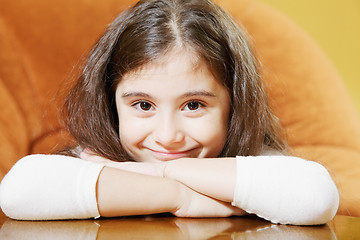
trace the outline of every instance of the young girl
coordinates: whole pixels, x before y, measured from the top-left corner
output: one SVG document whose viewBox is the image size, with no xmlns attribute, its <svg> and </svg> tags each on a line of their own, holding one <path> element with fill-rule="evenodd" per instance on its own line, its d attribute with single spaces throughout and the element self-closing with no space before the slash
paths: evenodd
<svg viewBox="0 0 360 240">
<path fill-rule="evenodd" d="M 282 138 L 276 118 L 269 108 L 259 73 L 259 64 L 243 32 L 227 13 L 209 1 L 205 0 L 144 0 L 124 12 L 113 22 L 91 51 L 82 73 L 66 101 L 65 108 L 68 129 L 78 143 L 78 147 L 71 151 L 73 157 L 62 155 L 33 155 L 21 159 L 4 178 L 0 190 L 0 204 L 4 213 L 11 218 L 24 220 L 73 219 L 138 215 L 168 212 L 181 217 L 222 217 L 252 213 L 276 223 L 291 224 L 322 224 L 331 220 L 337 212 L 339 201 L 337 188 L 325 168 L 317 163 L 286 155 L 286 143 Z"/>
</svg>

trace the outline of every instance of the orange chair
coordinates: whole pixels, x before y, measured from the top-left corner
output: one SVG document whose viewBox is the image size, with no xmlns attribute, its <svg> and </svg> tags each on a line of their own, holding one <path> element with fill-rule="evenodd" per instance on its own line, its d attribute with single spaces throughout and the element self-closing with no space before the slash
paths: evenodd
<svg viewBox="0 0 360 240">
<path fill-rule="evenodd" d="M 73 68 L 80 62 L 83 54 L 87 52 L 106 26 L 122 10 L 135 2 L 135 0 L 107 0 L 103 1 L 23 0 L 12 1 L 0 0 L 0 158 L 0 180 L 19 158 L 32 153 L 51 153 L 65 145 L 69 139 L 61 126 L 59 111 L 63 100 L 63 91 L 71 84 Z M 264 66 L 264 79 L 269 95 L 271 104 L 286 130 L 289 143 L 294 155 L 319 162 L 327 167 L 334 179 L 340 191 L 341 199 L 339 214 L 360 216 L 360 128 L 360 123 L 355 109 L 347 93 L 341 78 L 327 58 L 311 39 L 294 23 L 270 7 L 255 0 L 218 0 L 217 2 L 230 12 L 239 21 L 244 25 L 254 40 L 259 56 Z"/>
</svg>

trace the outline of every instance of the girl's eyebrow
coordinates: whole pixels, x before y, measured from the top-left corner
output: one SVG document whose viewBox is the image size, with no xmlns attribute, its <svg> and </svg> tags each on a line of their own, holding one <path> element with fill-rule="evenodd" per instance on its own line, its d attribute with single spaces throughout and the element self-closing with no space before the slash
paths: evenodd
<svg viewBox="0 0 360 240">
<path fill-rule="evenodd" d="M 194 91 L 188 92 L 182 95 L 183 98 L 188 97 L 200 96 L 211 97 L 215 97 L 217 96 L 213 93 L 208 91 L 203 90 L 205 91 Z"/>
<path fill-rule="evenodd" d="M 121 97 L 124 98 L 136 96 L 137 97 L 152 98 L 149 94 L 142 92 L 126 92 L 122 94 Z"/>
<path fill-rule="evenodd" d="M 197 96 L 211 97 L 215 97 L 217 96 L 213 93 L 208 91 L 203 90 L 205 91 L 192 91 L 182 94 L 180 98 L 194 97 Z M 122 98 L 133 97 L 154 98 L 152 96 L 146 93 L 142 92 L 126 92 L 121 95 Z"/>
</svg>

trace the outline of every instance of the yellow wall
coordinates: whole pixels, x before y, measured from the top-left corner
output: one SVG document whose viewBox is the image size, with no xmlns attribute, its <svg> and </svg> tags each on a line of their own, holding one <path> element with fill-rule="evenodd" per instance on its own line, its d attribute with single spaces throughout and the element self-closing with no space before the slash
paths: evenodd
<svg viewBox="0 0 360 240">
<path fill-rule="evenodd" d="M 360 113 L 360 0 L 280 0 L 259 0 L 278 9 L 282 12 L 289 16 L 314 38 L 317 43 L 319 44 L 335 65 L 342 76 L 359 113 Z"/>
</svg>

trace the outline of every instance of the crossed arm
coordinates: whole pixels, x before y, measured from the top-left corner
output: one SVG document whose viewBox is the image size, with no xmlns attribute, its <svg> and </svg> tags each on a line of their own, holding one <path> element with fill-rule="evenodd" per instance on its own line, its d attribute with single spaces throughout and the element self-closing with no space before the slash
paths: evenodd
<svg viewBox="0 0 360 240">
<path fill-rule="evenodd" d="M 86 155 L 82 154 L 82 158 L 92 161 L 100 162 L 106 166 L 102 171 L 99 178 L 97 188 L 97 193 L 100 215 L 107 217 L 165 212 L 170 212 L 177 216 L 184 217 L 224 217 L 234 215 L 242 215 L 246 213 L 239 208 L 235 207 L 230 204 L 233 198 L 234 186 L 236 175 L 236 171 L 233 166 L 235 165 L 235 158 L 221 159 L 222 165 L 220 172 L 216 161 L 202 159 L 197 162 L 193 161 L 195 159 L 183 159 L 180 161 L 174 161 L 166 163 L 120 163 L 104 160 L 96 156 Z M 175 174 L 180 170 L 183 174 Z"/>
<path fill-rule="evenodd" d="M 231 204 L 206 196 L 191 189 L 177 181 L 167 178 L 148 176 L 129 172 L 113 168 L 105 167 L 100 175 L 97 188 L 97 192 L 100 215 L 106 217 L 112 217 L 130 215 L 139 215 L 166 212 L 170 212 L 179 217 L 224 217 L 232 215 L 240 215 L 244 213 L 241 209 L 231 206 Z"/>
<path fill-rule="evenodd" d="M 163 164 L 141 163 L 118 163 L 87 154 L 80 155 L 85 161 L 76 158 L 69 161 L 68 157 L 51 155 L 35 155 L 19 161 L 5 178 L 0 187 L 0 203 L 3 210 L 9 217 L 20 219 L 58 219 L 95 217 L 99 214 L 106 217 L 170 212 L 177 216 L 186 217 L 222 217 L 252 213 L 276 223 L 293 224 L 321 224 L 331 220 L 335 214 L 338 206 L 338 192 L 328 172 L 319 164 L 291 157 L 270 156 L 204 159 L 178 159 Z M 86 176 L 94 176 L 89 182 Z"/>
</svg>

